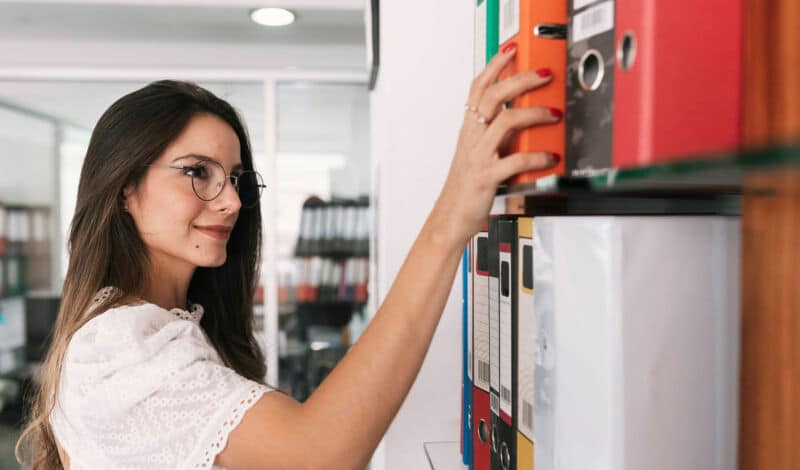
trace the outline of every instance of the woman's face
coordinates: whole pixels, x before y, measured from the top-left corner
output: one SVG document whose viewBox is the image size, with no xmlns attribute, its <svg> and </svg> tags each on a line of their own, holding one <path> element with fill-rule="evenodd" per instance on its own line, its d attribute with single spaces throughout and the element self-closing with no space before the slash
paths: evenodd
<svg viewBox="0 0 800 470">
<path fill-rule="evenodd" d="M 228 238 L 238 216 L 241 206 L 238 194 L 228 178 L 221 192 L 214 200 L 203 201 L 194 193 L 191 175 L 204 176 L 206 181 L 196 181 L 196 186 L 215 183 L 208 180 L 211 164 L 203 160 L 209 158 L 219 162 L 227 175 L 236 174 L 241 170 L 240 145 L 238 137 L 230 126 L 218 117 L 210 114 L 200 114 L 193 117 L 183 131 L 147 171 L 137 188 L 125 188 L 125 199 L 127 208 L 134 220 L 144 242 L 148 246 L 151 260 L 161 267 L 163 262 L 187 264 L 193 267 L 216 267 L 225 263 Z M 164 165 L 196 168 L 192 169 L 181 169 L 169 168 Z"/>
</svg>

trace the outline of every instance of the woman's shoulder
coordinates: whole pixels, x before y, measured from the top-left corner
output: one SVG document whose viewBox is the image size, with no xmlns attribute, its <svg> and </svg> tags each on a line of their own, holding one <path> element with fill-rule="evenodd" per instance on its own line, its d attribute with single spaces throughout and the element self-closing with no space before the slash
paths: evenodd
<svg viewBox="0 0 800 470">
<path fill-rule="evenodd" d="M 89 313 L 94 316 L 73 335 L 64 360 L 56 401 L 50 417 L 54 432 L 72 459 L 82 468 L 108 468 L 113 465 L 103 465 L 104 459 L 112 457 L 116 468 L 208 468 L 217 452 L 224 447 L 228 432 L 238 424 L 248 406 L 270 388 L 240 376 L 232 369 L 225 366 L 197 322 L 181 317 L 190 312 L 178 309 L 168 310 L 147 302 L 136 302 Z M 101 295 L 98 304 L 110 299 Z"/>
<path fill-rule="evenodd" d="M 53 431 L 77 468 L 210 468 L 218 452 L 226 446 L 228 435 L 239 423 L 247 410 L 269 387 L 241 376 L 234 370 L 224 365 L 196 320 L 200 317 L 182 318 L 191 313 L 180 309 L 167 310 L 147 302 L 136 302 L 90 313 L 94 316 L 72 338 L 63 367 L 55 406 L 49 415 Z M 115 300 L 101 297 L 100 302 Z M 108 459 L 113 459 L 113 465 L 106 464 Z"/>
<path fill-rule="evenodd" d="M 112 307 L 95 315 L 75 332 L 68 347 L 68 362 L 84 364 L 91 363 L 97 365 L 121 358 L 129 360 L 142 359 L 155 355 L 176 344 L 180 344 L 184 348 L 207 350 L 208 346 L 199 324 L 199 319 L 193 321 L 189 318 L 192 313 L 202 313 L 202 307 L 196 306 L 191 312 L 178 309 L 168 310 L 154 304 L 133 298 L 127 299 L 123 298 Z M 97 309 L 108 297 L 111 288 L 104 288 L 94 298 L 89 310 Z"/>
</svg>

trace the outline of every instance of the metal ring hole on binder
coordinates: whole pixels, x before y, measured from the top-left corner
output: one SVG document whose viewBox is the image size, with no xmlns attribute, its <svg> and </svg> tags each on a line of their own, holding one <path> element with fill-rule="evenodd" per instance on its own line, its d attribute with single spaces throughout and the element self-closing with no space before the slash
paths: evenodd
<svg viewBox="0 0 800 470">
<path fill-rule="evenodd" d="M 593 91 L 598 89 L 603 80 L 605 71 L 604 66 L 604 61 L 601 53 L 595 49 L 589 49 L 582 57 L 579 62 L 578 79 L 582 88 L 587 91 Z"/>
<path fill-rule="evenodd" d="M 481 419 L 479 422 L 478 429 L 478 436 L 481 442 L 484 443 L 488 443 L 489 437 L 488 427 L 485 421 L 486 420 Z"/>
<path fill-rule="evenodd" d="M 491 429 L 491 446 L 492 450 L 494 453 L 498 453 L 498 448 L 497 443 L 498 439 L 497 428 L 495 424 L 492 424 Z"/>
<path fill-rule="evenodd" d="M 629 71 L 633 66 L 635 62 L 637 50 L 637 42 L 635 34 L 631 31 L 627 31 L 621 39 L 617 49 L 617 59 L 620 66 L 623 71 Z"/>
<path fill-rule="evenodd" d="M 506 470 L 510 468 L 511 459 L 509 449 L 506 443 L 504 441 L 501 446 L 500 458 L 501 464 L 503 469 Z"/>
</svg>

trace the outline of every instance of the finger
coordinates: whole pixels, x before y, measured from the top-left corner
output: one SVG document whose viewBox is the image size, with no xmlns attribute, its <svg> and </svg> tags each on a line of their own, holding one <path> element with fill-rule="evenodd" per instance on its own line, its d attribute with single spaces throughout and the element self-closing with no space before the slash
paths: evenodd
<svg viewBox="0 0 800 470">
<path fill-rule="evenodd" d="M 548 152 L 534 152 L 532 153 L 518 153 L 499 159 L 493 166 L 492 171 L 493 179 L 499 184 L 517 174 L 529 171 L 545 170 L 554 166 L 559 163 L 561 156 L 557 154 Z"/>
<path fill-rule="evenodd" d="M 496 54 L 488 64 L 484 70 L 473 79 L 469 94 L 468 105 L 477 107 L 483 95 L 488 87 L 495 83 L 503 70 L 512 60 L 516 52 L 516 44 L 512 43 Z"/>
<path fill-rule="evenodd" d="M 492 120 L 499 112 L 501 105 L 515 98 L 524 93 L 543 86 L 552 81 L 552 70 L 545 68 L 534 71 L 528 71 L 515 75 L 490 86 L 486 90 L 482 96 L 477 107 L 479 114 L 486 117 L 488 120 Z"/>
<path fill-rule="evenodd" d="M 507 134 L 502 140 L 498 147 L 497 152 L 501 158 L 510 154 L 514 152 L 514 145 L 516 142 L 517 132 L 512 131 Z"/>
<path fill-rule="evenodd" d="M 530 107 L 528 108 L 521 108 L 505 109 L 501 111 L 485 132 L 479 145 L 479 150 L 484 153 L 494 154 L 502 143 L 510 133 L 531 127 L 537 125 L 557 123 L 561 118 L 562 112 L 556 108 L 538 107 Z"/>
</svg>

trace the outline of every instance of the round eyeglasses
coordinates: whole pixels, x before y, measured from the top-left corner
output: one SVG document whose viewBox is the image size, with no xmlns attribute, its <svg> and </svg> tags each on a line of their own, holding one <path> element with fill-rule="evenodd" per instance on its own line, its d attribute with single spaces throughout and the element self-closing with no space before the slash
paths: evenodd
<svg viewBox="0 0 800 470">
<path fill-rule="evenodd" d="M 182 170 L 186 175 L 191 177 L 193 191 L 198 198 L 206 202 L 216 199 L 223 191 L 227 180 L 229 180 L 236 190 L 243 208 L 251 208 L 257 205 L 265 187 L 262 176 L 258 172 L 250 170 L 241 171 L 235 174 L 227 175 L 223 167 L 219 162 L 209 159 L 203 159 L 191 165 L 153 164 L 145 165 L 151 167 L 164 167 Z"/>
</svg>

